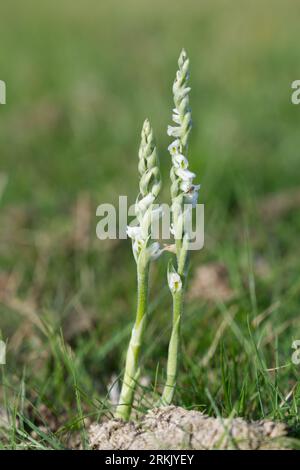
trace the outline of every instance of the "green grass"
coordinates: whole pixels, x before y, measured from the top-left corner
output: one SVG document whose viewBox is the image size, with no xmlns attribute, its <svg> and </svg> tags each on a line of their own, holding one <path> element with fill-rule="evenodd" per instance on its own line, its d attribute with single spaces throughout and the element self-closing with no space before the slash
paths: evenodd
<svg viewBox="0 0 300 470">
<path fill-rule="evenodd" d="M 196 2 L 86 1 L 28 1 L 22 4 L 13 0 L 1 7 L 3 52 L 0 59 L 0 78 L 7 83 L 7 105 L 0 107 L 1 131 L 0 135 L 1 171 L 9 179 L 0 203 L 0 329 L 8 344 L 7 365 L 1 368 L 0 407 L 9 411 L 11 427 L 0 432 L 1 448 L 64 448 L 71 445 L 75 432 L 86 446 L 85 426 L 111 412 L 106 389 L 114 374 L 121 375 L 135 307 L 135 268 L 129 241 L 101 242 L 95 236 L 97 204 L 117 201 L 120 194 L 127 194 L 134 203 L 137 187 L 137 153 L 141 124 L 148 115 L 157 137 L 165 186 L 163 200 L 168 201 L 169 141 L 166 132 L 172 103 L 171 88 L 179 52 L 184 45 L 191 59 L 191 100 L 194 124 L 190 147 L 191 168 L 202 184 L 200 201 L 205 203 L 205 248 L 192 256 L 191 278 L 196 267 L 214 261 L 226 264 L 235 298 L 227 302 L 189 301 L 183 324 L 183 349 L 176 404 L 224 416 L 235 414 L 250 419 L 271 418 L 287 422 L 298 437 L 300 396 L 299 367 L 291 363 L 292 341 L 300 338 L 299 295 L 300 290 L 299 241 L 300 217 L 299 207 L 267 220 L 260 215 L 261 203 L 269 193 L 280 193 L 299 186 L 299 107 L 290 104 L 291 82 L 299 77 L 298 54 L 299 7 L 292 0 L 239 2 L 212 1 Z M 138 405 L 143 410 L 163 385 L 169 336 L 171 299 L 165 281 L 167 261 L 165 257 L 153 266 L 150 319 L 143 360 L 144 372 L 151 384 L 140 391 L 146 396 Z M 208 365 L 201 365 L 222 323 L 228 319 Z M 268 275 L 259 275 L 257 265 L 261 259 L 268 268 Z M 288 402 L 283 401 L 292 389 Z"/>
</svg>

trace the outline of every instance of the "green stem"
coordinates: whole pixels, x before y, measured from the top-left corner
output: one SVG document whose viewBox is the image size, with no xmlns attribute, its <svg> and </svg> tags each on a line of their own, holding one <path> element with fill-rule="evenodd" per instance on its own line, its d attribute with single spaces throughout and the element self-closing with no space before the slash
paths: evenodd
<svg viewBox="0 0 300 470">
<path fill-rule="evenodd" d="M 188 244 L 183 242 L 182 246 L 177 256 L 178 264 L 178 274 L 182 277 L 183 285 L 181 290 L 173 294 L 173 310 L 172 329 L 168 352 L 167 369 L 167 377 L 161 400 L 164 406 L 170 405 L 172 403 L 175 391 L 178 371 L 180 340 L 181 320 L 183 312 L 184 292 L 185 281 L 188 258 Z"/>
<path fill-rule="evenodd" d="M 144 333 L 146 316 L 147 312 L 148 294 L 149 263 L 144 264 L 139 259 L 137 267 L 137 273 L 138 293 L 136 318 L 127 352 L 124 377 L 119 402 L 116 410 L 115 417 L 120 418 L 126 421 L 129 420 L 133 402 L 135 390 L 139 374 L 139 356 Z"/>
<path fill-rule="evenodd" d="M 180 335 L 180 331 L 182 310 L 183 296 L 183 291 L 181 290 L 173 295 L 173 317 L 171 338 L 170 339 L 168 352 L 167 371 L 167 377 L 165 385 L 162 396 L 162 405 L 171 405 L 175 391 L 177 378 L 178 368 L 179 351 Z"/>
</svg>

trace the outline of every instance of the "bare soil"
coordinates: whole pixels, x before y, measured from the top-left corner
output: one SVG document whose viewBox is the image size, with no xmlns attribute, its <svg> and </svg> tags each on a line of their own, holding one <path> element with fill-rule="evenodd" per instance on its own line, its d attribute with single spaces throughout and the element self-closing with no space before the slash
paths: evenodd
<svg viewBox="0 0 300 470">
<path fill-rule="evenodd" d="M 209 417 L 198 411 L 189 411 L 180 407 L 170 406 L 168 407 L 156 408 L 150 411 L 138 422 L 125 422 L 115 419 L 99 424 L 93 424 L 90 428 L 89 434 L 91 447 L 98 450 L 134 450 L 149 449 L 153 450 L 172 449 L 225 449 L 274 449 L 285 448 L 284 439 L 287 435 L 287 429 L 284 424 L 271 421 L 248 422 L 240 418 L 226 419 Z"/>
</svg>

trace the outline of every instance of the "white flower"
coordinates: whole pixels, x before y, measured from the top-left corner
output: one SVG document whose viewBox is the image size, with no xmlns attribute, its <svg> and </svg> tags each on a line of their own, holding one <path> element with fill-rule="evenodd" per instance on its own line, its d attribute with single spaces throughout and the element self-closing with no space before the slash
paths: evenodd
<svg viewBox="0 0 300 470">
<path fill-rule="evenodd" d="M 168 135 L 176 138 L 181 137 L 182 133 L 182 129 L 181 126 L 172 126 L 168 125 L 167 132 Z"/>
<path fill-rule="evenodd" d="M 138 257 L 140 254 L 142 249 L 146 245 L 147 241 L 144 237 L 142 228 L 139 226 L 132 227 L 128 226 L 127 229 L 127 234 L 132 240 L 132 247 L 134 256 L 137 262 Z M 150 246 L 146 248 L 146 252 L 150 259 L 153 260 L 157 259 L 161 254 L 163 250 L 161 248 L 159 242 L 153 242 Z"/>
<path fill-rule="evenodd" d="M 176 272 L 172 272 L 168 274 L 168 281 L 169 287 L 172 293 L 174 293 L 179 292 L 182 288 L 182 283 L 180 275 Z"/>
<path fill-rule="evenodd" d="M 179 139 L 175 139 L 168 147 L 168 150 L 172 156 L 173 155 L 180 153 L 181 149 L 181 143 Z"/>
<path fill-rule="evenodd" d="M 154 242 L 147 248 L 147 252 L 151 258 L 152 260 L 156 260 L 161 254 L 163 250 L 161 248 L 159 243 L 158 242 Z"/>
<path fill-rule="evenodd" d="M 138 200 L 138 205 L 139 209 L 141 212 L 145 212 L 148 208 L 154 201 L 155 200 L 155 196 L 151 193 L 149 193 L 143 198 L 139 201 Z"/>
<path fill-rule="evenodd" d="M 190 170 L 186 169 L 185 169 L 180 168 L 176 170 L 176 175 L 181 179 L 184 181 L 191 181 L 196 176 L 195 173 L 191 172 Z"/>
<path fill-rule="evenodd" d="M 131 226 L 127 226 L 127 233 L 128 237 L 132 239 L 132 248 L 135 259 L 137 262 L 138 254 L 139 256 L 141 250 L 144 245 L 145 241 L 142 234 L 142 230 L 140 226 L 136 226 L 132 227 Z"/>
<path fill-rule="evenodd" d="M 182 181 L 180 185 L 180 189 L 185 193 L 187 194 L 188 193 L 199 192 L 200 186 L 201 185 L 196 185 L 192 184 L 191 180 L 187 180 L 189 181 Z"/>
<path fill-rule="evenodd" d="M 136 226 L 132 227 L 133 226 L 127 226 L 127 230 L 126 232 L 129 238 L 134 239 L 140 239 L 142 234 L 141 228 L 140 226 Z"/>
<path fill-rule="evenodd" d="M 160 205 L 154 204 L 142 215 L 141 216 L 139 220 L 141 229 L 141 234 L 144 239 L 147 239 L 150 233 L 153 233 L 154 230 L 159 230 L 159 225 L 158 221 L 159 221 L 163 214 L 163 209 Z"/>
<path fill-rule="evenodd" d="M 179 112 L 175 107 L 173 110 L 172 118 L 175 123 L 179 125 L 181 124 Z"/>
<path fill-rule="evenodd" d="M 138 259 L 138 257 L 144 245 L 145 241 L 141 238 L 135 238 L 132 244 L 132 248 L 135 260 L 137 261 Z"/>
<path fill-rule="evenodd" d="M 180 154 L 177 154 L 172 157 L 174 166 L 177 168 L 187 169 L 188 165 L 188 160 L 184 156 Z"/>
<path fill-rule="evenodd" d="M 177 94 L 177 98 L 178 100 L 182 100 L 186 95 L 188 95 L 191 90 L 191 87 L 186 87 L 182 89 L 178 89 Z"/>
</svg>

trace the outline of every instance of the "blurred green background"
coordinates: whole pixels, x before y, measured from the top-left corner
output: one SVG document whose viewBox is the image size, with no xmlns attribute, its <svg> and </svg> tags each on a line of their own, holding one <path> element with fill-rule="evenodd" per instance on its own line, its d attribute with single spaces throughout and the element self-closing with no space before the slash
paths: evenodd
<svg viewBox="0 0 300 470">
<path fill-rule="evenodd" d="M 203 407 L 212 414 L 215 409 L 205 390 L 209 389 L 220 412 L 228 415 L 237 404 L 237 413 L 253 418 L 270 415 L 285 419 L 298 419 L 298 369 L 290 363 L 292 341 L 300 337 L 299 311 L 300 271 L 299 262 L 300 196 L 299 179 L 300 107 L 291 104 L 291 82 L 299 77 L 299 24 L 300 4 L 292 0 L 230 1 L 223 0 L 172 2 L 134 0 L 120 1 L 8 1 L 1 3 L 1 39 L 0 78 L 7 84 L 7 104 L 0 107 L 1 182 L 6 179 L 0 204 L 0 327 L 3 338 L 8 340 L 8 362 L 2 384 L 11 390 L 11 400 L 18 395 L 22 378 L 26 385 L 25 398 L 35 410 L 44 402 L 56 415 L 67 409 L 71 417 L 77 413 L 73 379 L 60 348 L 60 330 L 73 351 L 84 413 L 99 409 L 112 376 L 121 372 L 135 306 L 135 268 L 129 241 L 99 241 L 96 237 L 96 207 L 103 202 L 117 203 L 119 195 L 127 195 L 133 203 L 137 193 L 137 152 L 141 127 L 146 116 L 150 119 L 156 135 L 164 183 L 163 200 L 168 202 L 169 139 L 166 133 L 172 106 L 171 88 L 181 47 L 185 47 L 191 62 L 191 103 L 194 123 L 189 150 L 190 165 L 201 183 L 200 201 L 205 203 L 205 248 L 193 256 L 191 271 L 193 294 L 189 295 L 183 333 L 183 359 L 177 400 L 181 405 Z M 153 267 L 150 324 L 146 338 L 144 373 L 151 389 L 156 379 L 158 391 L 163 378 L 170 323 L 170 298 L 165 283 L 166 256 Z M 210 294 L 205 293 L 195 273 L 202 265 L 213 277 Z M 279 407 L 281 400 L 292 388 L 294 400 Z M 213 343 L 216 349 L 204 368 L 202 361 Z M 35 422 L 37 416 L 24 405 L 23 413 Z M 251 349 L 255 343 L 262 357 L 263 366 Z M 233 295 L 219 295 L 215 282 Z M 274 373 L 263 372 L 277 365 L 288 365 Z M 216 340 L 216 333 L 223 324 L 224 328 Z M 47 324 L 47 335 L 39 319 Z"/>
</svg>

